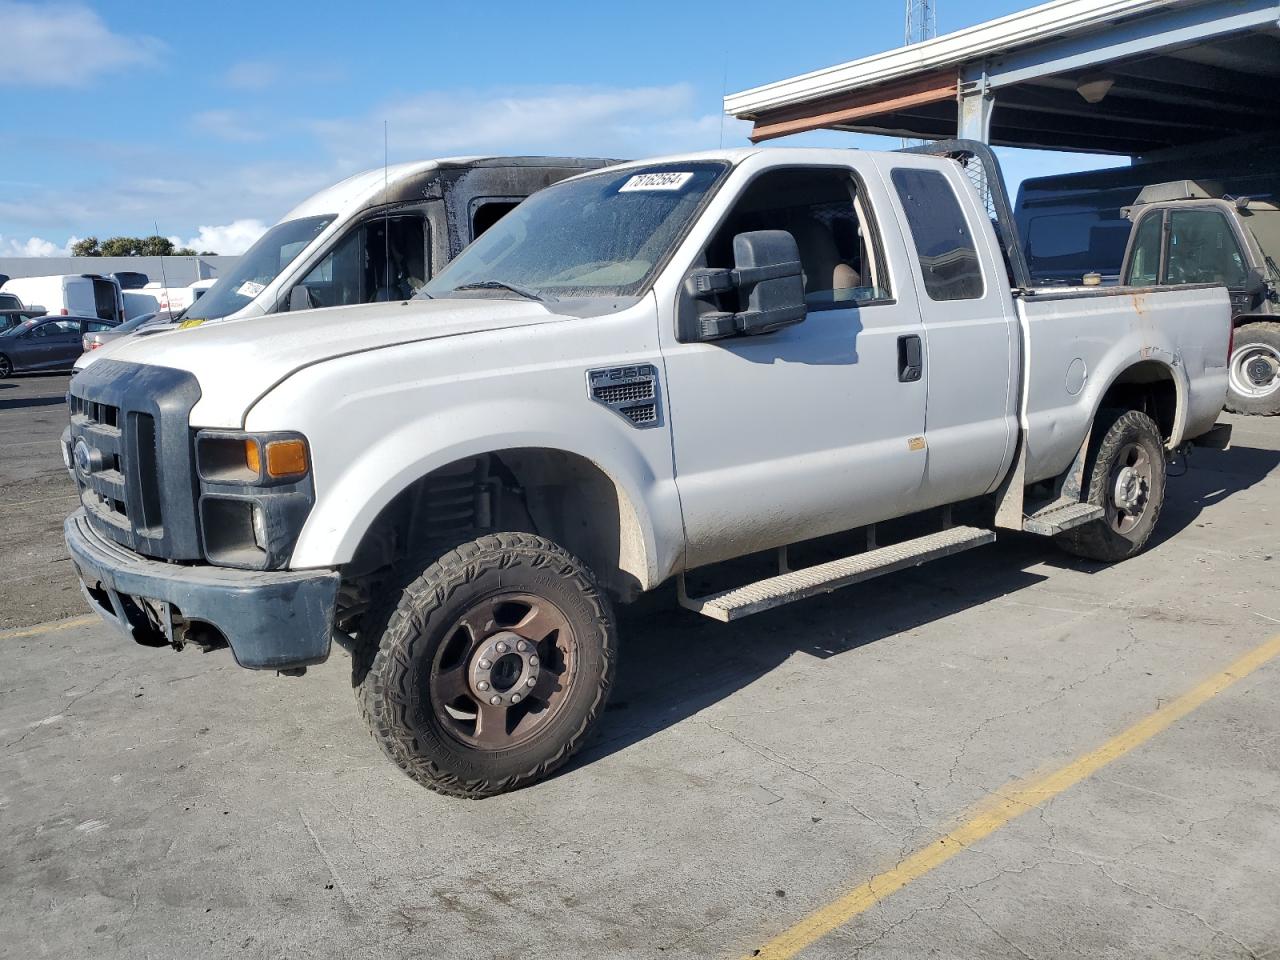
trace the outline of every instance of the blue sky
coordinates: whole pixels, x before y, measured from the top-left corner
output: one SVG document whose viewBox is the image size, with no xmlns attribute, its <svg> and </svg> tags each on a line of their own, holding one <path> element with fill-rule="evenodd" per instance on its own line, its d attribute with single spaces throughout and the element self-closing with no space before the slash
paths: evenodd
<svg viewBox="0 0 1280 960">
<path fill-rule="evenodd" d="M 904 11 L 901 2 L 706 0 L 697 3 L 650 0 L 644 4 L 471 2 L 353 3 L 220 0 L 205 4 L 142 2 L 41 3 L 0 0 L 0 35 L 6 37 L 0 71 L 0 118 L 5 146 L 0 164 L 0 255 L 60 253 L 72 238 L 154 232 L 223 253 L 237 252 L 303 197 L 357 170 L 381 165 L 383 120 L 389 121 L 390 161 L 473 153 L 561 153 L 631 157 L 746 143 L 746 124 L 720 118 L 722 94 L 901 45 Z M 938 31 L 947 32 L 1026 7 L 1014 0 L 938 0 Z M 1103 165 L 1102 159 L 1021 151 L 1006 160 L 1010 178 Z M 776 142 L 872 146 L 871 138 L 820 132 Z"/>
</svg>

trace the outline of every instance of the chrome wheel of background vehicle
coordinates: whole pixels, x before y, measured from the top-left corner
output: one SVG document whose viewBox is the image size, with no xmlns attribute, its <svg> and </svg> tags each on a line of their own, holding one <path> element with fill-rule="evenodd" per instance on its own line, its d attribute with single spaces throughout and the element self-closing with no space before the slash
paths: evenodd
<svg viewBox="0 0 1280 960">
<path fill-rule="evenodd" d="M 1228 391 L 1225 408 L 1233 412 L 1252 415 L 1270 416 L 1280 414 L 1280 323 L 1259 321 L 1245 324 L 1236 329 L 1233 350 L 1228 365 Z"/>
<path fill-rule="evenodd" d="M 1280 351 L 1270 345 L 1255 343 L 1236 348 L 1230 362 L 1230 385 L 1232 390 L 1244 397 L 1257 398 L 1268 397 L 1280 390 Z"/>
</svg>

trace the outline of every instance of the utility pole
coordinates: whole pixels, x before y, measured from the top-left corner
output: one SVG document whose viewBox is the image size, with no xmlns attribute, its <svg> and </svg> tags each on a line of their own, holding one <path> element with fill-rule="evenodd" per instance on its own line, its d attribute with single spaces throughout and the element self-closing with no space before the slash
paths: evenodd
<svg viewBox="0 0 1280 960">
<path fill-rule="evenodd" d="M 937 36 L 936 5 L 935 0 L 906 0 L 905 23 L 905 44 L 910 45 L 932 39 Z M 901 144 L 905 147 L 916 145 L 925 142 L 904 138 Z"/>
</svg>

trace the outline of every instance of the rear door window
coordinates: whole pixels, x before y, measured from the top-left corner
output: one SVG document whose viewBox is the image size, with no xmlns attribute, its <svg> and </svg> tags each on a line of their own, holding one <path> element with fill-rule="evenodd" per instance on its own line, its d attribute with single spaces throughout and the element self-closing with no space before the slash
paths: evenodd
<svg viewBox="0 0 1280 960">
<path fill-rule="evenodd" d="M 951 185 L 943 174 L 932 170 L 897 168 L 892 171 L 891 178 L 907 219 L 928 296 L 935 301 L 982 299 L 985 287 L 977 251 L 967 220 Z"/>
</svg>

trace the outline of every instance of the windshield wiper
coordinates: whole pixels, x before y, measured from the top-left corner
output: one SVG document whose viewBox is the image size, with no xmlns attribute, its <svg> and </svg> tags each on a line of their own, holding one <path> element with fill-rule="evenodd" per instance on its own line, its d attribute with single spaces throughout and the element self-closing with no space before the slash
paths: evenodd
<svg viewBox="0 0 1280 960">
<path fill-rule="evenodd" d="M 548 299 L 557 299 L 553 297 L 548 297 L 528 288 L 496 280 L 484 280 L 461 285 L 453 289 L 460 291 L 485 289 L 494 290 L 507 290 L 528 299 L 543 303 Z"/>
</svg>

